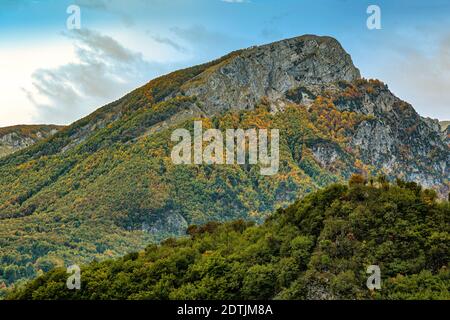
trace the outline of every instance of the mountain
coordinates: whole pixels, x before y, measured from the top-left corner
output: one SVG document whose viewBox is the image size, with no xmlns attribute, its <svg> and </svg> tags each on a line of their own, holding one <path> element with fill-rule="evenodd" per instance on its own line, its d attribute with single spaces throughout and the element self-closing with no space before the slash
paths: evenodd
<svg viewBox="0 0 450 320">
<path fill-rule="evenodd" d="M 159 245 L 150 245 L 143 252 L 129 254 L 119 259 L 93 263 L 81 267 L 81 290 L 67 290 L 66 283 L 68 275 L 65 268 L 55 269 L 9 294 L 8 299 L 113 299 L 247 300 L 288 299 L 415 299 L 450 299 L 449 245 L 450 225 L 450 207 L 448 202 L 437 203 L 433 192 L 423 190 L 416 184 L 399 181 L 395 186 L 382 181 L 366 186 L 353 177 L 349 186 L 336 184 L 311 194 L 285 209 L 278 210 L 263 225 L 257 226 L 240 220 L 223 224 L 209 223 L 203 226 L 193 226 L 188 229 L 189 236 L 178 240 L 170 239 Z M 381 290 L 369 290 L 366 285 L 370 273 L 366 272 L 370 265 L 380 268 Z"/>
<path fill-rule="evenodd" d="M 349 56 L 334 38 L 308 35 L 237 51 L 209 63 L 174 72 L 156 79 L 58 132 L 48 139 L 0 159 L 0 281 L 8 285 L 65 264 L 82 263 L 121 255 L 143 249 L 148 243 L 183 234 L 190 224 L 241 219 L 260 222 L 279 207 L 285 208 L 300 197 L 335 182 L 344 182 L 356 172 L 370 178 L 378 175 L 418 182 L 446 197 L 449 190 L 449 148 L 437 124 L 419 116 L 411 105 L 394 96 L 382 81 L 363 79 Z M 279 129 L 280 135 L 280 165 L 277 175 L 261 176 L 259 165 L 174 165 L 170 153 L 176 143 L 170 140 L 174 129 L 186 128 L 192 134 L 195 120 L 202 121 L 203 129 L 214 128 L 222 130 L 237 128 Z"/>
<path fill-rule="evenodd" d="M 444 141 L 447 145 L 448 146 L 450 147 L 450 121 L 442 121 L 444 122 L 440 122 L 440 124 Z"/>
<path fill-rule="evenodd" d="M 49 125 L 19 125 L 8 127 L 0 128 L 0 157 L 2 157 L 24 148 L 28 147 L 37 142 L 45 139 L 49 137 L 54 134 L 62 128 L 61 126 Z"/>
</svg>

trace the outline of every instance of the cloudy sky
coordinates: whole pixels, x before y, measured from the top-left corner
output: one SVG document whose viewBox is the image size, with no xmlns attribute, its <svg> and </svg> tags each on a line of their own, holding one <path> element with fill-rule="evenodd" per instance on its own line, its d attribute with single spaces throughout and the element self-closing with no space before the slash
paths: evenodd
<svg viewBox="0 0 450 320">
<path fill-rule="evenodd" d="M 159 75 L 181 68 L 208 61 L 234 50 L 304 34 L 330 35 L 338 39 L 353 58 L 355 64 L 366 78 L 378 78 L 388 84 L 395 94 L 412 104 L 421 115 L 444 120 L 450 119 L 450 0 L 371 0 L 191 0 L 0 0 L 0 126 L 39 123 L 69 124 Z M 368 17 L 367 8 L 373 4 L 381 8 L 381 30 L 368 30 L 366 22 Z M 68 10 L 69 5 L 77 5 L 81 11 L 81 29 L 67 29 Z"/>
</svg>

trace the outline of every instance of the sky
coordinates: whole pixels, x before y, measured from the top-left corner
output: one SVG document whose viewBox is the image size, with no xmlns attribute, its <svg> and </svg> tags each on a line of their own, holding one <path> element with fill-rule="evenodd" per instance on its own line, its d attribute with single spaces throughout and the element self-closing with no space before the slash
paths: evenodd
<svg viewBox="0 0 450 320">
<path fill-rule="evenodd" d="M 107 103 L 113 101 L 157 76 L 182 68 L 209 61 L 234 50 L 306 34 L 328 35 L 336 38 L 350 55 L 364 77 L 381 79 L 399 97 L 413 105 L 422 116 L 450 121 L 450 1 L 446 0 L 313 0 L 46 0 L 0 0 L 0 127 L 19 124 L 70 124 Z M 371 4 L 380 8 L 380 29 L 368 28 L 367 21 L 374 13 L 366 11 Z M 68 28 L 67 21 L 73 22 L 73 4 L 80 9 L 79 28 Z"/>
</svg>

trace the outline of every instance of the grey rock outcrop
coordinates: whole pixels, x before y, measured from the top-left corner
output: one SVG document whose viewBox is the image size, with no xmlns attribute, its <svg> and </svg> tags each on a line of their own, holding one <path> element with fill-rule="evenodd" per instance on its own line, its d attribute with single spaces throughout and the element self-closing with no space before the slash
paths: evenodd
<svg viewBox="0 0 450 320">
<path fill-rule="evenodd" d="M 306 35 L 262 46 L 250 48 L 222 63 L 207 72 L 201 74 L 188 82 L 182 87 L 186 95 L 198 97 L 206 114 L 215 114 L 231 109 L 252 109 L 264 96 L 273 101 L 282 98 L 288 90 L 301 86 L 325 86 L 340 80 L 353 81 L 360 78 L 360 71 L 353 65 L 350 55 L 345 52 L 337 40 L 331 38 Z"/>
<path fill-rule="evenodd" d="M 0 157 L 2 157 L 28 147 L 34 144 L 39 141 L 47 138 L 53 135 L 63 127 L 58 126 L 48 125 L 31 125 L 29 126 L 23 125 L 19 126 L 14 126 L 10 127 L 0 128 Z"/>
</svg>

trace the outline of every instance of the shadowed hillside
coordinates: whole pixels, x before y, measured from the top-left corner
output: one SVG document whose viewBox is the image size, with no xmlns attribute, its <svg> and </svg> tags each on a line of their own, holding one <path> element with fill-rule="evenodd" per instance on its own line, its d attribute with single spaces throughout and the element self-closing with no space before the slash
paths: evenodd
<svg viewBox="0 0 450 320">
<path fill-rule="evenodd" d="M 48 138 L 63 128 L 62 126 L 48 125 L 20 125 L 8 127 L 0 128 L 0 157 L 2 157 L 27 147 L 32 145 L 39 141 L 43 140 Z"/>
</svg>

